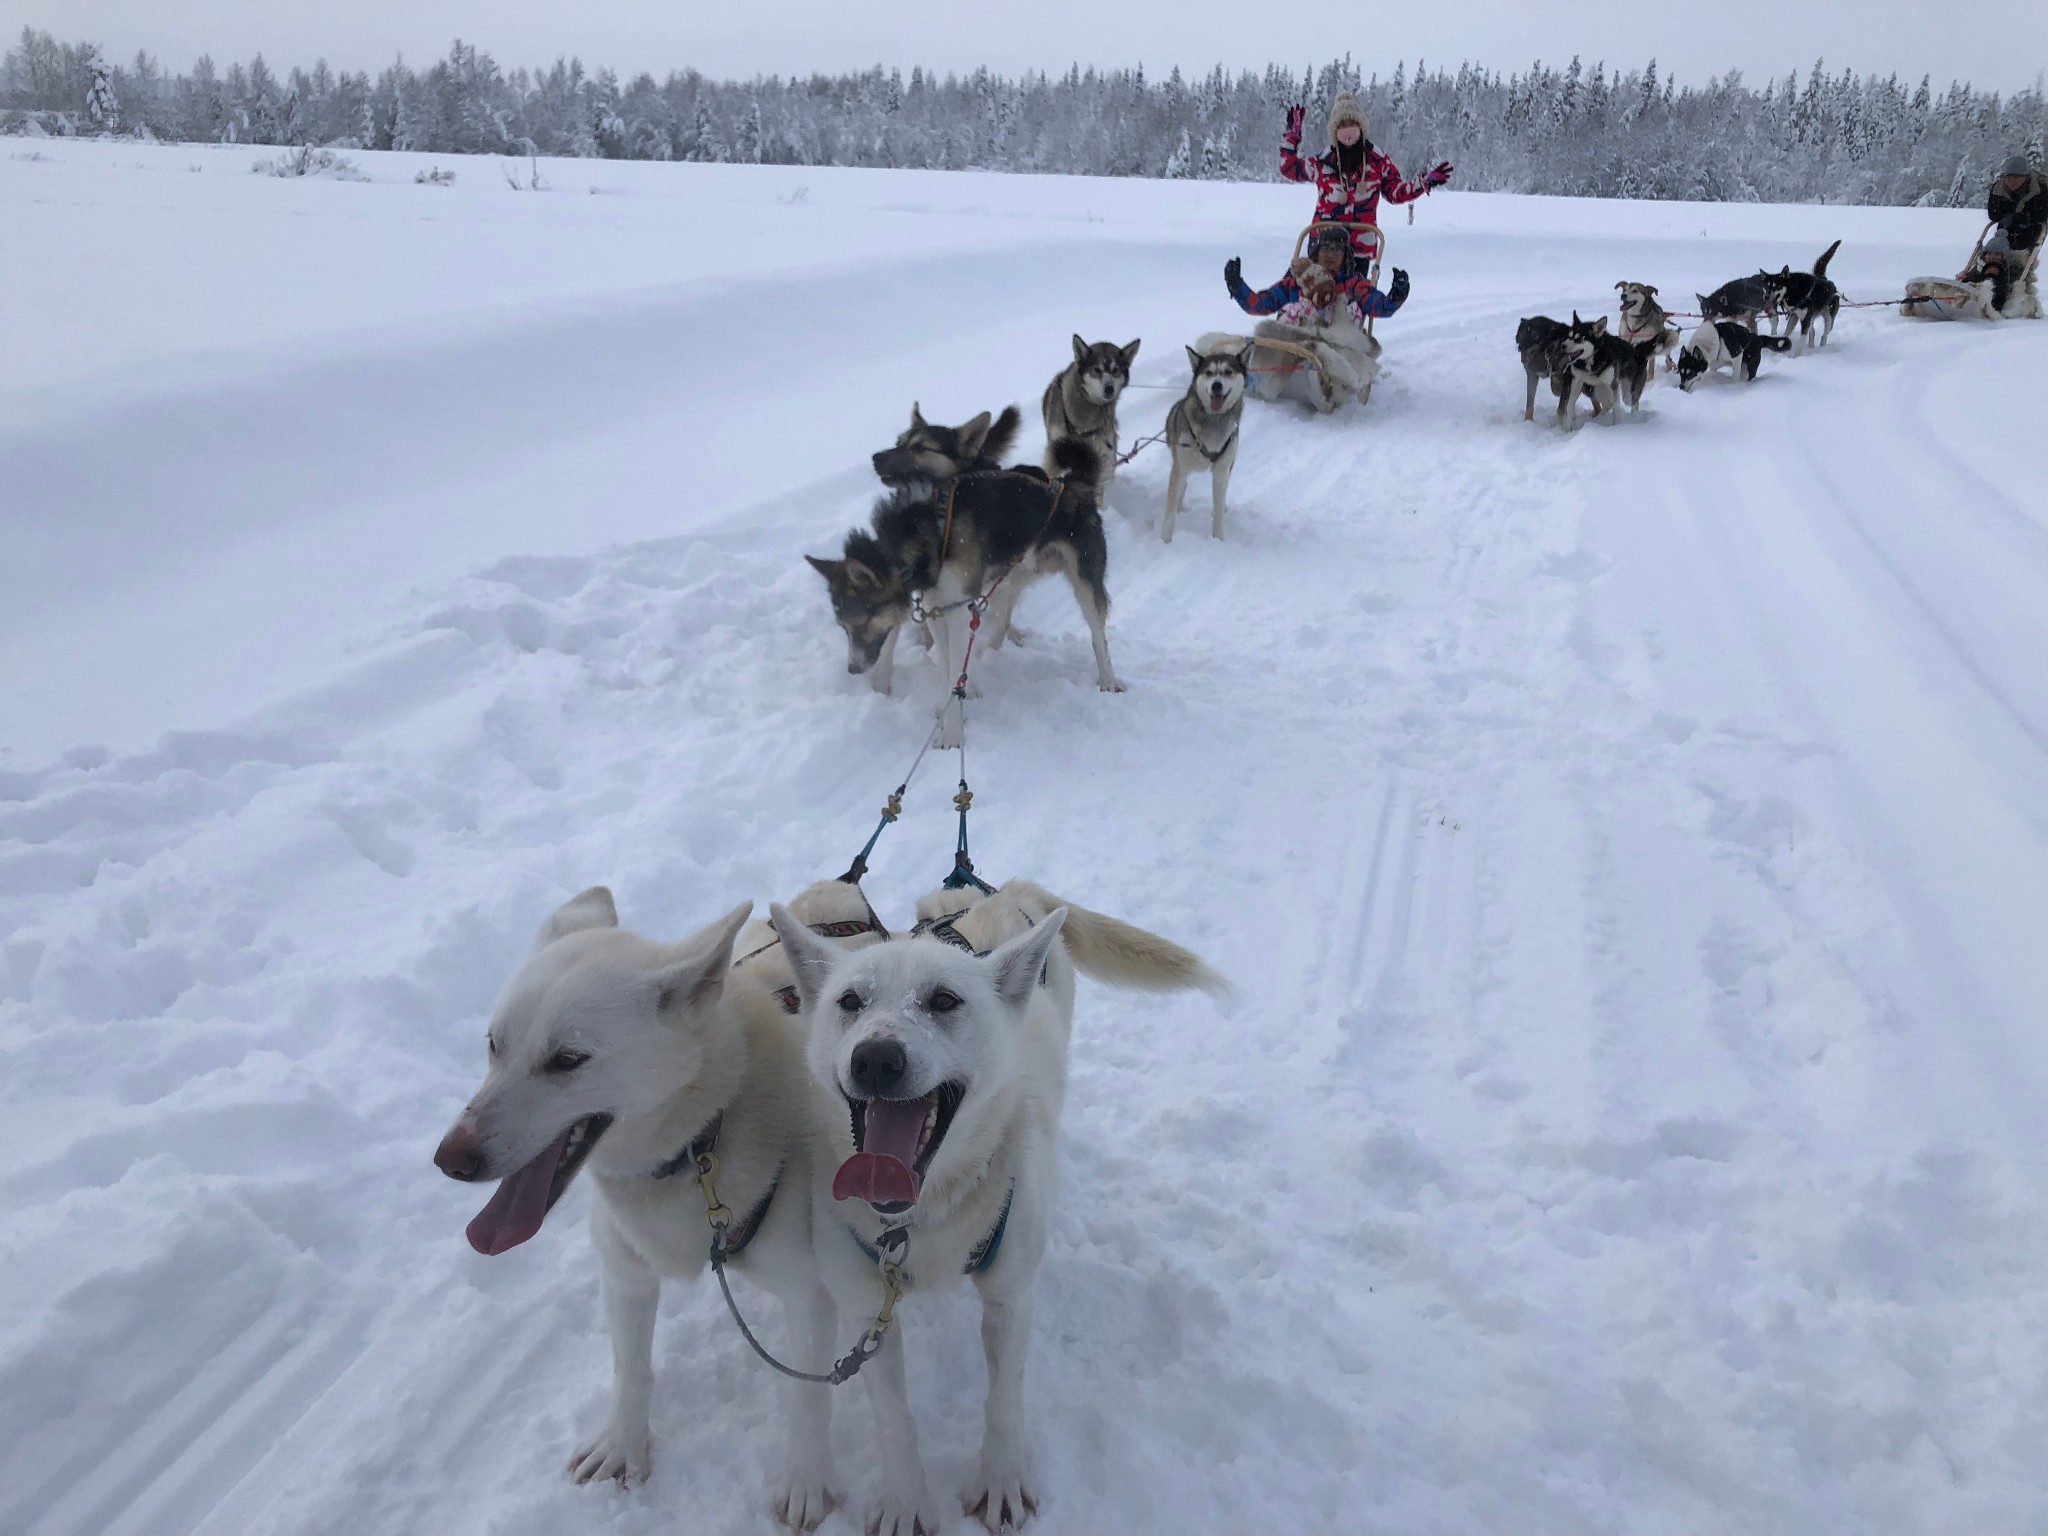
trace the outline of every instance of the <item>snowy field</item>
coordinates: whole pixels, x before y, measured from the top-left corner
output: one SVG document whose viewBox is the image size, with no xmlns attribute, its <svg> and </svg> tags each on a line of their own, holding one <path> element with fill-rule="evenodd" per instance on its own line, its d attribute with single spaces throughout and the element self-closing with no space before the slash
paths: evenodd
<svg viewBox="0 0 2048 1536">
<path fill-rule="evenodd" d="M 1520 421 L 1519 315 L 1610 312 L 1621 277 L 1683 295 L 1844 242 L 1832 272 L 1852 299 L 1958 266 L 1979 223 L 1969 212 L 1587 203 L 1438 194 L 1389 234 L 1415 296 L 1381 331 L 1390 366 L 1365 415 L 1250 408 L 1224 545 L 1198 512 L 1162 547 L 1158 450 L 1125 471 L 1108 517 L 1119 697 L 1098 694 L 1072 602 L 1048 586 L 1023 605 L 1032 644 L 987 658 L 972 729 L 977 861 L 1189 942 L 1240 983 L 1238 1008 L 1082 991 L 1057 1221 L 1027 1384 L 1046 1533 L 2011 1533 L 2048 1530 L 2048 1130 L 2048 515 L 2035 417 L 2048 388 L 2048 325 L 1936 326 L 1853 310 L 1819 356 L 1769 360 L 1755 386 L 1652 391 L 1642 420 L 1565 435 Z M 831 553 L 873 494 L 866 461 L 919 402 L 938 420 L 1036 397 L 1080 333 L 1144 343 L 1124 437 L 1157 427 L 1194 335 L 1233 323 L 1221 261 L 1270 282 L 1310 201 L 1299 188 L 547 162 L 538 194 L 471 160 L 451 188 L 415 185 L 424 157 L 360 155 L 366 184 L 252 177 L 252 149 L 0 142 L 0 1530 L 32 1535 L 765 1532 L 774 1394 L 707 1289 L 669 1290 L 658 1340 L 654 1479 L 634 1492 L 571 1487 L 562 1462 L 603 1416 L 610 1371 L 578 1188 L 533 1244 L 486 1261 L 461 1237 L 478 1197 L 435 1172 L 428 1153 L 481 1074 L 483 1016 L 544 913 L 586 883 L 612 883 L 629 926 L 667 937 L 845 866 L 924 729 L 941 680 L 911 652 L 888 700 L 848 676 L 805 552 Z M 966 1291 L 911 1316 L 911 1382 L 936 1487 L 961 1483 L 975 1451 L 984 1369 Z M 951 763 L 919 780 L 868 885 L 892 923 L 949 865 Z M 856 1514 L 874 1488 L 858 1388 L 835 1423 Z"/>
</svg>

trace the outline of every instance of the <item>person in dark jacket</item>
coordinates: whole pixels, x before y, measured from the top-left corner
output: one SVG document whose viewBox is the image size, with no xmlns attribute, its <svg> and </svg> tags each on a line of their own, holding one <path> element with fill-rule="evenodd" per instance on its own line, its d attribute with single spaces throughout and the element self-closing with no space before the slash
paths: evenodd
<svg viewBox="0 0 2048 1536">
<path fill-rule="evenodd" d="M 2037 311 L 2038 250 L 2048 221 L 2048 185 L 2024 155 L 2014 155 L 2007 160 L 1987 196 L 1986 213 L 1996 226 L 1982 244 L 1977 262 L 1964 274 L 1965 280 L 1992 282 L 1994 308 L 2005 313 L 2016 279 L 2029 302 L 2021 307 Z"/>
<path fill-rule="evenodd" d="M 1289 109 L 1280 152 L 1280 170 L 1286 180 L 1314 184 L 1319 192 L 1314 220 L 1360 227 L 1353 237 L 1353 252 L 1361 262 L 1369 262 L 1376 253 L 1377 243 L 1362 227 L 1376 225 L 1380 198 L 1395 204 L 1410 203 L 1447 181 L 1454 167 L 1448 162 L 1441 162 L 1416 182 L 1405 179 L 1389 157 L 1370 142 L 1363 110 L 1351 92 L 1339 93 L 1329 118 L 1330 147 L 1322 155 L 1304 156 L 1300 153 L 1305 108 L 1298 104 Z"/>
</svg>

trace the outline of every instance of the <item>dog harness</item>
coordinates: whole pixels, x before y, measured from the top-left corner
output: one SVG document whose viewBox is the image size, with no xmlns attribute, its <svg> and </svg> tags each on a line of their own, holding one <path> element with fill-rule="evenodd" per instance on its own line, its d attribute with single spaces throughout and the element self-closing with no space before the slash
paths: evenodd
<svg viewBox="0 0 2048 1536">
<path fill-rule="evenodd" d="M 985 1272 L 992 1267 L 1000 1251 L 1014 1199 L 1014 1182 L 1007 1192 L 1000 1213 L 992 1228 L 971 1251 L 962 1273 L 971 1277 Z M 907 1239 L 907 1227 L 886 1228 L 877 1245 L 872 1245 L 863 1239 L 858 1231 L 849 1225 L 848 1231 L 864 1255 L 879 1267 L 883 1262 L 883 1248 L 899 1249 Z M 906 1273 L 906 1283 L 911 1283 Z"/>
<path fill-rule="evenodd" d="M 845 938 L 872 932 L 888 938 L 888 932 L 862 894 L 869 915 L 864 919 L 842 920 L 808 925 L 812 932 L 828 938 Z M 801 1010 L 800 996 L 794 985 L 784 985 L 775 994 L 784 1012 L 793 1016 Z M 733 970 L 782 943 L 779 936 L 733 961 Z"/>
</svg>

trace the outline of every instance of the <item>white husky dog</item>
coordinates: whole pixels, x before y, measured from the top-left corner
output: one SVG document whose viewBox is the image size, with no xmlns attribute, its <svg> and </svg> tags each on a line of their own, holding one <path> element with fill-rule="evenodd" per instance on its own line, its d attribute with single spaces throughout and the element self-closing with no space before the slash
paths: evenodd
<svg viewBox="0 0 2048 1536">
<path fill-rule="evenodd" d="M 980 1464 L 963 1502 L 992 1531 L 1022 1527 L 1037 1506 L 1025 1464 L 1022 1386 L 1035 1280 L 1046 1246 L 1057 1189 L 1057 1138 L 1074 1004 L 1075 967 L 1113 985 L 1159 991 L 1224 985 L 1195 955 L 1142 930 L 1065 902 L 1021 881 L 991 895 L 941 890 L 921 901 L 916 933 L 851 953 L 826 942 L 780 906 L 772 910 L 808 1020 L 808 1063 L 818 1085 L 814 1215 L 819 1271 L 848 1319 L 881 1316 L 889 1273 L 908 1296 L 971 1277 L 981 1294 L 989 1384 Z M 883 1487 L 865 1529 L 873 1536 L 935 1536 L 944 1524 L 919 1458 L 898 1335 L 891 1331 L 864 1372 L 876 1418 Z"/>
<path fill-rule="evenodd" d="M 434 1161 L 454 1179 L 500 1183 L 466 1233 L 478 1252 L 495 1256 L 530 1239 L 580 1169 L 588 1165 L 594 1189 L 590 1222 L 616 1369 L 612 1405 L 605 1427 L 570 1457 L 574 1480 L 637 1482 L 649 1475 L 653 1332 L 662 1280 L 700 1275 L 711 1251 L 710 1191 L 729 1212 L 729 1262 L 784 1302 L 797 1368 L 817 1372 L 829 1363 L 834 1317 L 813 1260 L 807 1102 L 812 1093 L 786 960 L 767 924 L 754 923 L 736 968 L 731 955 L 751 904 L 742 905 L 685 940 L 663 944 L 621 929 L 611 892 L 593 886 L 550 915 L 492 1015 L 486 1080 L 439 1145 Z M 823 1386 L 784 1384 L 788 1450 L 772 1499 L 777 1517 L 800 1532 L 814 1529 L 832 1508 L 828 1396 Z M 870 931 L 873 917 L 855 886 L 821 881 L 792 902 L 804 937 L 822 953 Z"/>
</svg>

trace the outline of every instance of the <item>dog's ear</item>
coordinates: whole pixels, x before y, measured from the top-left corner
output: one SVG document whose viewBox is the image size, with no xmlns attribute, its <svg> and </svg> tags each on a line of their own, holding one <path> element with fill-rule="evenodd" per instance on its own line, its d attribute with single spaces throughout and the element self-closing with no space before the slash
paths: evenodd
<svg viewBox="0 0 2048 1536">
<path fill-rule="evenodd" d="M 979 456 L 990 429 L 992 420 L 991 413 L 985 410 L 957 429 L 960 441 L 960 453 L 963 459 L 971 460 Z"/>
<path fill-rule="evenodd" d="M 698 932 L 670 946 L 656 972 L 659 1011 L 666 1014 L 676 1007 L 699 1008 L 718 998 L 731 965 L 733 942 L 752 911 L 752 901 L 745 901 Z"/>
<path fill-rule="evenodd" d="M 541 948 L 568 934 L 586 929 L 618 926 L 618 918 L 613 895 L 606 886 L 593 886 L 583 891 L 562 905 L 544 921 L 536 938 L 535 948 Z"/>
<path fill-rule="evenodd" d="M 1135 339 L 1119 349 L 1123 364 L 1127 368 L 1132 364 L 1139 350 L 1141 339 Z"/>
<path fill-rule="evenodd" d="M 1206 359 L 1204 355 L 1191 346 L 1184 347 L 1192 369 L 1198 374 Z"/>
<path fill-rule="evenodd" d="M 845 576 L 847 562 L 839 560 L 828 560 L 806 554 L 804 559 L 829 585 L 837 587 Z"/>
<path fill-rule="evenodd" d="M 1250 369 L 1255 343 L 1248 341 L 1245 345 L 1236 355 L 1239 364 L 1248 373 Z"/>
<path fill-rule="evenodd" d="M 1603 335 L 1607 334 L 1608 318 L 1604 313 L 1593 324 L 1593 330 L 1595 335 Z"/>
<path fill-rule="evenodd" d="M 817 995 L 839 951 L 813 932 L 778 902 L 770 906 L 770 923 L 782 943 L 802 1005 L 807 1009 Z"/>
<path fill-rule="evenodd" d="M 1628 285 L 1625 280 L 1619 281 L 1614 285 L 1617 291 L 1622 291 L 1626 289 Z"/>
<path fill-rule="evenodd" d="M 996 949 L 984 962 L 990 967 L 996 992 L 1003 1002 L 1020 1011 L 1028 1004 L 1067 915 L 1067 909 L 1060 906 L 1029 931 Z"/>
<path fill-rule="evenodd" d="M 926 425 L 925 421 L 921 414 L 921 408 L 920 403 L 914 401 L 911 414 L 911 430 L 920 429 Z"/>
<path fill-rule="evenodd" d="M 1653 298 L 1657 295 L 1658 289 L 1652 285 L 1643 285 L 1643 290 L 1645 294 Z"/>
<path fill-rule="evenodd" d="M 1088 358 L 1088 345 L 1078 333 L 1072 335 L 1072 344 L 1075 362 L 1085 364 Z"/>
<path fill-rule="evenodd" d="M 849 557 L 843 562 L 844 574 L 848 585 L 857 590 L 870 591 L 879 590 L 883 585 L 882 577 L 870 567 L 857 559 Z"/>
</svg>

